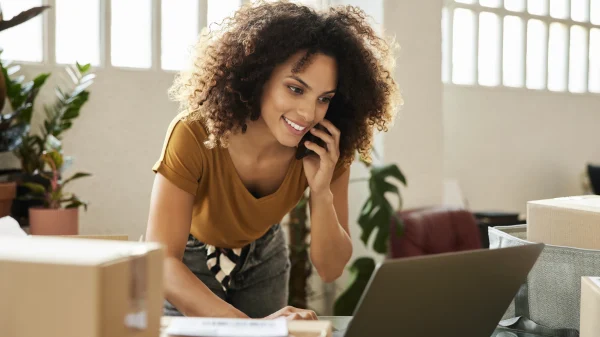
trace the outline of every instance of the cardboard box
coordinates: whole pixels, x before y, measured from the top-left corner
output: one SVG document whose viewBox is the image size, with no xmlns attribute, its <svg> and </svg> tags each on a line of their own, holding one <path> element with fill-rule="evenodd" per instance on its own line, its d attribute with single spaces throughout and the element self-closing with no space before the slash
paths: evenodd
<svg viewBox="0 0 600 337">
<path fill-rule="evenodd" d="M 51 237 L 30 236 L 26 237 L 0 237 L 0 336 L 21 337 L 155 337 L 159 335 L 163 301 L 163 266 L 164 254 L 163 247 L 154 243 Z"/>
<path fill-rule="evenodd" d="M 600 277 L 582 277 L 581 286 L 580 328 L 580 337 L 595 337 L 600 336 Z"/>
<path fill-rule="evenodd" d="M 546 243 L 546 244 L 596 250 L 600 249 L 600 196 L 586 195 L 535 201 L 530 201 L 527 205 L 527 241 Z"/>
</svg>

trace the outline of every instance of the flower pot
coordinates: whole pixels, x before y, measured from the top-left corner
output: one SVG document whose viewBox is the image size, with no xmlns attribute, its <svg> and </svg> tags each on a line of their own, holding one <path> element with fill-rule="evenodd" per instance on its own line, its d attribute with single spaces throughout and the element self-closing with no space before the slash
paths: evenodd
<svg viewBox="0 0 600 337">
<path fill-rule="evenodd" d="M 37 183 L 42 185 L 47 189 L 49 186 L 49 181 L 40 175 L 38 174 L 30 174 L 19 171 L 19 172 L 13 175 L 12 180 L 17 181 L 17 196 L 13 204 L 11 211 L 11 216 L 17 220 L 22 227 L 25 227 L 29 225 L 29 209 L 31 208 L 43 206 L 43 201 L 34 199 L 30 200 L 23 198 L 31 191 L 21 184 L 28 182 Z"/>
<path fill-rule="evenodd" d="M 16 182 L 4 182 L 0 184 L 0 218 L 6 216 L 10 215 L 11 208 L 13 203 L 13 201 L 16 195 Z"/>
<path fill-rule="evenodd" d="M 78 208 L 60 209 L 51 209 L 34 207 L 29 209 L 29 217 L 30 233 L 33 235 L 78 235 Z"/>
</svg>

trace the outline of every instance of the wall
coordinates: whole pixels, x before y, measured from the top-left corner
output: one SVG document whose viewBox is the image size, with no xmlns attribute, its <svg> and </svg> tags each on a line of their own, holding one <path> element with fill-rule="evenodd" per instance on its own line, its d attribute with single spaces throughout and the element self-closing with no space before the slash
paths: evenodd
<svg viewBox="0 0 600 337">
<path fill-rule="evenodd" d="M 167 99 L 167 90 L 173 79 L 174 73 L 159 71 L 145 71 L 99 68 L 94 70 L 97 76 L 95 82 L 90 88 L 90 99 L 74 123 L 74 127 L 64 134 L 63 148 L 66 154 L 75 156 L 73 167 L 66 174 L 78 171 L 90 172 L 92 177 L 74 181 L 68 190 L 78 193 L 81 198 L 90 202 L 88 212 L 81 211 L 80 222 L 80 232 L 84 234 L 126 234 L 132 239 L 138 239 L 145 230 L 148 213 L 150 195 L 154 173 L 150 170 L 159 156 L 168 124 L 177 112 L 177 105 Z M 40 95 L 37 109 L 40 113 L 41 103 L 51 102 L 54 85 L 64 73 L 63 67 L 28 65 L 23 67 L 22 73 L 29 79 L 41 72 L 53 72 Z"/>
<path fill-rule="evenodd" d="M 600 147 L 598 137 L 598 127 L 600 123 L 600 95 L 579 95 L 541 91 L 455 86 L 449 85 L 444 88 L 444 151 L 445 177 L 457 179 L 472 210 L 502 210 L 526 213 L 526 201 L 539 199 L 582 194 L 581 175 L 588 161 L 600 163 Z"/>
</svg>

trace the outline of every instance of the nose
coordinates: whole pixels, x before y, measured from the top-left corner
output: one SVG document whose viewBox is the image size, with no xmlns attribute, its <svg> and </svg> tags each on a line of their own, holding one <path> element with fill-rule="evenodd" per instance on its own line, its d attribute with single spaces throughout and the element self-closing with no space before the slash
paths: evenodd
<svg viewBox="0 0 600 337">
<path fill-rule="evenodd" d="M 315 103 L 305 102 L 299 106 L 297 111 L 298 115 L 302 117 L 307 123 L 312 124 L 314 121 L 316 113 L 316 107 Z"/>
</svg>

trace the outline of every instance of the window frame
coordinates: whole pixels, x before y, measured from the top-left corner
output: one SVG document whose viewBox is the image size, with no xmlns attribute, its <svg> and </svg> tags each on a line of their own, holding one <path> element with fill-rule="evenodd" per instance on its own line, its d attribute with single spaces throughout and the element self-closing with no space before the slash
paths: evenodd
<svg viewBox="0 0 600 337">
<path fill-rule="evenodd" d="M 600 93 L 589 91 L 589 65 L 591 36 L 590 32 L 593 28 L 600 29 L 600 24 L 593 24 L 590 20 L 590 12 L 591 0 L 588 1 L 586 22 L 575 21 L 571 17 L 571 0 L 568 0 L 567 19 L 561 19 L 550 16 L 550 0 L 537 0 L 546 2 L 548 13 L 544 15 L 531 14 L 527 10 L 529 1 L 525 0 L 525 8 L 522 12 L 504 9 L 504 0 L 499 0 L 500 4 L 497 8 L 480 5 L 479 0 L 474 0 L 474 4 L 459 3 L 454 0 L 445 0 L 442 14 L 447 19 L 442 21 L 442 36 L 446 36 L 447 40 L 443 45 L 443 54 L 441 80 L 445 85 L 474 87 L 497 88 L 516 90 L 528 90 L 557 93 L 565 93 L 577 95 L 599 95 Z M 474 14 L 474 62 L 473 66 L 474 79 L 473 84 L 458 84 L 453 82 L 453 22 L 455 9 L 464 9 L 471 10 Z M 499 19 L 499 39 L 498 72 L 499 84 L 491 86 L 479 84 L 479 71 L 478 67 L 479 57 L 479 17 L 481 12 L 489 12 L 497 15 Z M 516 87 L 504 85 L 503 70 L 504 66 L 503 57 L 504 20 L 505 16 L 514 16 L 523 20 L 523 52 L 520 56 L 524 65 L 524 69 L 521 75 L 523 86 Z M 543 89 L 527 88 L 527 45 L 528 23 L 530 19 L 540 20 L 546 27 L 546 40 L 545 83 Z M 564 79 L 566 84 L 564 91 L 548 90 L 548 62 L 550 27 L 552 23 L 563 24 L 567 28 L 565 64 L 567 71 Z M 581 92 L 571 92 L 569 88 L 570 64 L 570 34 L 572 26 L 582 26 L 587 32 L 587 56 L 585 60 L 585 90 Z"/>
<path fill-rule="evenodd" d="M 156 71 L 168 73 L 178 73 L 180 70 L 163 69 L 161 59 L 161 36 L 162 24 L 161 20 L 162 2 L 168 0 L 150 0 L 152 9 L 151 32 L 151 66 L 147 68 L 113 66 L 111 62 L 111 51 L 112 46 L 111 39 L 111 12 L 112 0 L 99 0 L 99 7 L 100 23 L 98 40 L 100 53 L 99 58 L 99 64 L 93 68 L 98 69 L 110 69 L 132 71 Z M 36 62 L 17 60 L 15 61 L 23 65 L 44 66 L 63 66 L 56 62 L 56 12 L 52 9 L 56 8 L 56 0 L 42 0 L 42 5 L 47 5 L 52 8 L 42 14 L 42 62 Z M 198 3 L 198 28 L 197 35 L 208 23 L 208 1 L 219 1 L 217 0 L 196 0 Z M 332 0 L 316 0 L 317 4 L 322 8 L 332 3 Z M 251 0 L 240 0 L 240 4 L 243 5 L 251 2 Z"/>
</svg>

